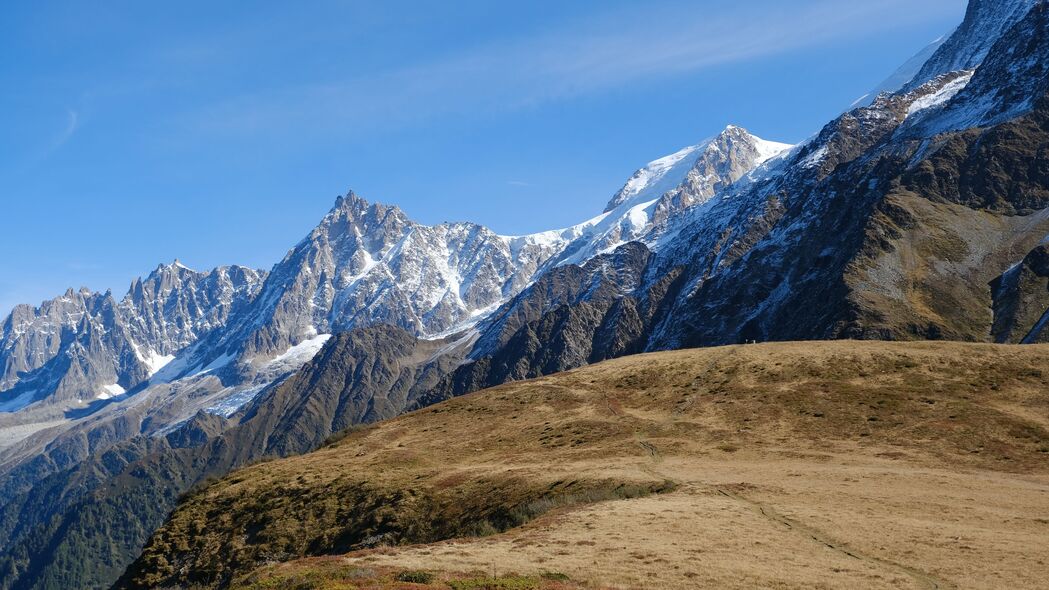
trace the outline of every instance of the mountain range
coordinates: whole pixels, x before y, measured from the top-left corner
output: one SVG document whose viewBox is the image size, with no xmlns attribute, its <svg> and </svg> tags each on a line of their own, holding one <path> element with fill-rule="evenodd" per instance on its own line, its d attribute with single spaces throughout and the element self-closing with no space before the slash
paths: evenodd
<svg viewBox="0 0 1049 590">
<path fill-rule="evenodd" d="M 880 93 L 838 117 L 797 147 L 764 140 L 736 126 L 640 168 L 609 201 L 603 213 L 571 227 L 522 236 L 502 236 L 473 223 L 417 224 L 397 207 L 368 202 L 351 191 L 268 272 L 231 265 L 200 273 L 175 262 L 133 282 L 125 296 L 72 290 L 37 307 L 19 306 L 4 320 L 0 334 L 0 539 L 0 588 L 106 587 L 120 576 L 183 493 L 202 480 L 266 457 L 308 452 L 336 432 L 508 381 L 537 377 L 632 353 L 756 341 L 832 339 L 939 339 L 1008 343 L 1049 342 L 1049 159 L 1049 7 L 1039 0 L 972 1 L 962 24 L 879 87 Z"/>
</svg>

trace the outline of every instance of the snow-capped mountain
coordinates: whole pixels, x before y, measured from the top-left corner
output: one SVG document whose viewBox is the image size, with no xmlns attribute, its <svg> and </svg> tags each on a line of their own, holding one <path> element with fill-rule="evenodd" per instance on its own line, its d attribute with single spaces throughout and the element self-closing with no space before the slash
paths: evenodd
<svg viewBox="0 0 1049 590">
<path fill-rule="evenodd" d="M 760 139 L 738 127 L 730 126 L 718 136 L 655 161 L 636 172 L 614 196 L 603 214 L 572 227 L 520 236 L 502 236 L 473 223 L 445 223 L 430 227 L 413 222 L 397 207 L 369 203 L 352 192 L 340 198 L 318 226 L 272 269 L 255 303 L 230 319 L 229 326 L 193 346 L 178 365 L 183 372 L 164 375 L 170 380 L 219 363 L 230 363 L 241 377 L 251 375 L 252 367 L 320 335 L 342 332 L 357 326 L 388 323 L 427 338 L 457 331 L 475 323 L 533 282 L 541 272 L 559 265 L 582 262 L 646 234 L 678 212 L 703 201 L 792 146 Z"/>
<path fill-rule="evenodd" d="M 555 266 L 580 263 L 655 231 L 680 212 L 710 198 L 792 146 L 760 139 L 731 125 L 718 135 L 653 162 L 638 170 L 612 198 L 602 214 L 572 227 L 520 236 L 501 236 L 482 226 L 464 222 L 426 226 L 412 221 L 398 207 L 369 203 L 353 193 L 340 198 L 320 223 L 267 274 L 240 267 L 225 267 L 203 274 L 177 263 L 161 266 L 144 280 L 136 280 L 120 303 L 109 294 L 71 292 L 38 308 L 19 306 L 6 321 L 0 357 L 4 371 L 0 410 L 13 411 L 39 399 L 75 403 L 103 400 L 154 385 L 166 385 L 165 391 L 180 389 L 176 382 L 208 374 L 220 376 L 221 385 L 210 384 L 210 395 L 196 397 L 208 410 L 227 414 L 276 379 L 283 377 L 317 351 L 329 335 L 362 326 L 388 322 L 421 337 L 433 337 L 463 329 L 479 321 Z M 171 419 L 183 420 L 199 407 L 190 403 Z"/>
<path fill-rule="evenodd" d="M 431 227 L 413 222 L 397 207 L 369 203 L 351 192 L 340 198 L 318 226 L 274 267 L 255 304 L 233 319 L 229 328 L 213 342 L 200 343 L 199 351 L 209 360 L 209 348 L 244 359 L 264 359 L 319 334 L 337 333 L 358 325 L 388 322 L 420 335 L 436 334 L 463 323 L 522 288 L 541 264 L 554 252 L 557 244 L 525 237 L 511 238 L 498 235 L 484 227 L 469 223 L 445 223 Z"/>
<path fill-rule="evenodd" d="M 737 126 L 730 125 L 718 135 L 654 161 L 637 171 L 612 198 L 601 215 L 569 228 L 530 236 L 560 244 L 558 253 L 547 263 L 546 268 L 566 264 L 581 264 L 600 254 L 610 252 L 620 245 L 658 232 L 672 218 L 682 211 L 702 203 L 761 167 L 770 160 L 789 152 L 793 145 L 764 140 Z"/>
<path fill-rule="evenodd" d="M 147 343 L 152 347 L 147 351 L 139 351 L 143 358 L 152 359 L 151 368 L 157 370 L 169 359 L 204 334 L 225 324 L 230 315 L 238 313 L 241 307 L 252 301 L 268 273 L 239 266 L 220 267 L 207 272 L 198 272 L 188 268 L 176 260 L 173 264 L 160 266 L 145 279 L 135 279 L 120 305 L 135 342 Z"/>
<path fill-rule="evenodd" d="M 662 198 L 687 194 L 686 201 L 679 208 L 708 199 L 763 163 L 793 147 L 787 144 L 763 140 L 736 126 L 730 125 L 719 135 L 654 161 L 637 171 L 607 204 L 604 212 L 609 213 L 626 204 L 636 206 Z"/>
<path fill-rule="evenodd" d="M 18 305 L 3 323 L 0 337 L 0 411 L 11 412 L 37 400 L 78 403 L 114 397 L 142 384 L 186 346 L 203 334 L 224 324 L 228 317 L 253 298 L 265 276 L 263 272 L 236 266 L 221 267 L 208 272 L 196 272 L 177 262 L 159 266 L 144 279 L 136 279 L 125 296 L 118 302 L 111 293 L 94 293 L 86 289 L 72 290 L 37 307 Z"/>
</svg>

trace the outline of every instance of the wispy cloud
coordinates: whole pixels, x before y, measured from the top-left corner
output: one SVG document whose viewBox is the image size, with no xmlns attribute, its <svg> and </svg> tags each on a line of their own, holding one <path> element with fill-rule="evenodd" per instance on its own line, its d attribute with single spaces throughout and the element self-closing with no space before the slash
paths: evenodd
<svg viewBox="0 0 1049 590">
<path fill-rule="evenodd" d="M 52 142 L 48 151 L 53 152 L 62 147 L 75 133 L 79 126 L 79 114 L 74 110 L 66 108 L 66 124 L 61 132 Z"/>
<path fill-rule="evenodd" d="M 60 150 L 78 131 L 80 124 L 80 116 L 78 112 L 66 107 L 64 117 L 60 119 L 56 116 L 57 110 L 48 110 L 39 130 L 34 132 L 21 153 L 3 163 L 10 170 L 22 169 L 33 166 L 45 161 L 56 152 Z"/>
<path fill-rule="evenodd" d="M 505 182 L 508 186 L 521 187 L 530 187 L 533 185 L 529 182 L 518 180 L 509 180 Z"/>
<path fill-rule="evenodd" d="M 776 9 L 734 10 L 731 17 L 690 5 L 677 5 L 673 10 L 635 9 L 636 13 L 609 13 L 591 23 L 483 47 L 437 61 L 417 64 L 362 78 L 326 81 L 242 95 L 193 114 L 195 124 L 212 132 L 243 132 L 349 129 L 380 125 L 394 125 L 439 114 L 515 109 L 619 87 L 649 83 L 715 66 L 745 61 L 851 36 L 868 34 L 943 14 L 944 1 L 914 3 L 910 0 L 886 0 L 844 4 L 837 0 L 821 0 L 799 8 L 788 2 Z"/>
</svg>

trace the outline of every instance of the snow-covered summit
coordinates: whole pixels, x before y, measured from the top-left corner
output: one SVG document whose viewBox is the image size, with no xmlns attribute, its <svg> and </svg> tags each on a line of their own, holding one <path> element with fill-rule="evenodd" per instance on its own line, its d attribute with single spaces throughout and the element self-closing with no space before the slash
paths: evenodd
<svg viewBox="0 0 1049 590">
<path fill-rule="evenodd" d="M 635 172 L 623 187 L 612 198 L 601 215 L 559 232 L 560 237 L 569 240 L 563 249 L 551 262 L 557 264 L 580 264 L 601 253 L 608 252 L 626 242 L 649 236 L 682 211 L 704 202 L 745 177 L 767 162 L 790 151 L 792 145 L 762 139 L 737 126 L 730 125 L 718 135 L 654 161 Z"/>
<path fill-rule="evenodd" d="M 686 182 L 690 184 L 694 193 L 710 196 L 719 189 L 736 181 L 746 173 L 768 160 L 790 149 L 792 145 L 764 140 L 737 126 L 729 125 L 718 135 L 653 161 L 635 172 L 622 188 L 614 195 L 605 208 L 604 213 L 612 212 L 626 203 L 637 204 L 655 199 L 682 187 Z"/>
</svg>

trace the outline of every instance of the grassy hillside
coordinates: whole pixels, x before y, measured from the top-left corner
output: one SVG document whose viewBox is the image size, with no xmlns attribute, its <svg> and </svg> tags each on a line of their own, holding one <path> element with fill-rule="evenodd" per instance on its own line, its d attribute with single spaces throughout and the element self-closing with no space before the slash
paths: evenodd
<svg viewBox="0 0 1049 590">
<path fill-rule="evenodd" d="M 1016 347 L 949 343 L 828 342 L 752 345 L 637 355 L 543 378 L 489 389 L 349 433 L 314 453 L 247 467 L 187 497 L 121 581 L 122 587 L 193 586 L 340 588 L 399 586 L 399 578 L 427 571 L 433 587 L 545 587 L 846 586 L 865 587 L 1030 586 L 1049 576 L 1043 541 L 1049 536 L 1049 346 Z"/>
</svg>

